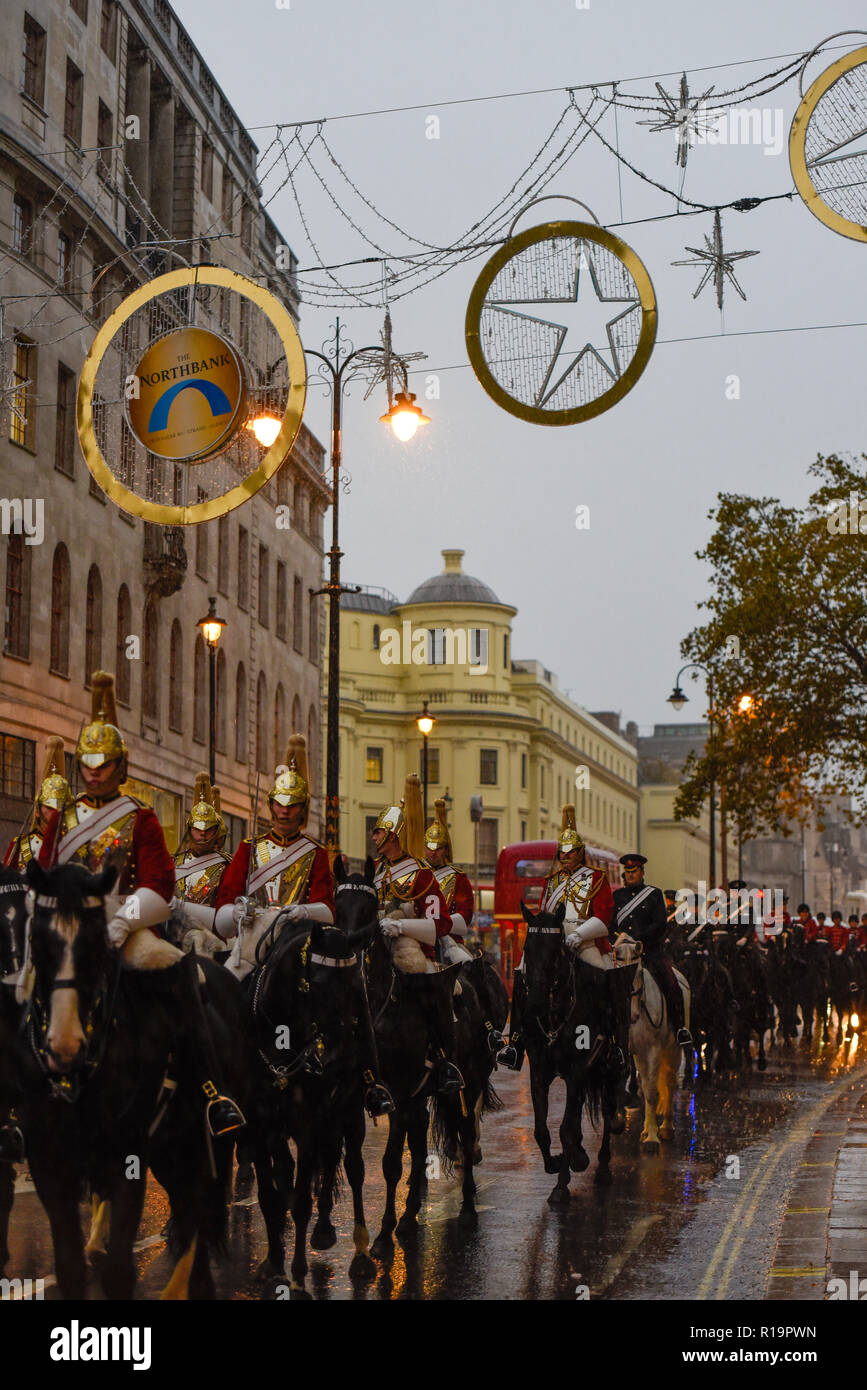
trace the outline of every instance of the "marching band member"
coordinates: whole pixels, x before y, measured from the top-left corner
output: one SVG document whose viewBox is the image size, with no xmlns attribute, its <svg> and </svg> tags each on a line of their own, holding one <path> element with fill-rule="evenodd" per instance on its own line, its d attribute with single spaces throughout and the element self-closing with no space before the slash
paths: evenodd
<svg viewBox="0 0 867 1390">
<path fill-rule="evenodd" d="M 113 675 L 98 670 L 92 677 L 91 721 L 81 732 L 75 754 L 86 790 L 75 801 L 70 822 L 54 811 L 39 856 L 44 867 L 70 862 L 81 864 L 91 872 L 99 872 L 107 860 L 119 870 L 115 891 L 121 901 L 107 923 L 110 944 L 123 951 L 125 962 L 134 969 L 167 968 L 184 958 L 181 951 L 159 937 L 156 928 L 168 918 L 175 884 L 175 867 L 165 843 L 162 828 L 152 808 L 119 790 L 127 775 L 128 751 L 117 723 Z M 199 1040 L 188 1031 L 182 1040 L 189 1052 L 193 1070 L 205 1079 L 200 1083 L 207 1099 L 206 1120 L 214 1136 L 239 1128 L 246 1122 L 232 1098 L 220 1094 L 208 1072 Z M 189 1021 L 202 1013 L 197 999 L 188 1011 Z"/>
<path fill-rule="evenodd" d="M 65 775 L 64 748 L 63 738 L 52 736 L 48 740 L 39 790 L 27 824 L 21 834 L 9 843 L 3 865 L 23 872 L 29 860 L 34 858 L 38 860 L 46 830 L 52 818 L 51 812 L 61 812 L 66 825 L 75 825 L 72 793 Z"/>
<path fill-rule="evenodd" d="M 435 817 L 425 831 L 425 856 L 427 864 L 433 871 L 448 908 L 452 924 L 450 934 L 439 939 L 446 964 L 464 962 L 470 964 L 472 981 L 485 1016 L 484 1025 L 489 1048 L 493 1052 L 499 1052 L 503 1045 L 503 1037 L 492 1021 L 492 1007 L 485 977 L 486 965 L 482 958 L 476 959 L 463 943 L 474 918 L 474 897 L 472 885 L 467 875 L 455 867 L 452 861 L 452 848 L 446 815 L 445 799 L 436 799 L 435 804 Z"/>
<path fill-rule="evenodd" d="M 242 841 L 222 877 L 217 893 L 214 931 L 224 937 L 235 935 L 241 925 L 251 919 L 255 907 L 286 907 L 288 923 L 298 926 L 315 922 L 325 927 L 334 925 L 334 883 L 325 847 L 304 833 L 310 804 L 306 741 L 302 735 L 290 736 L 285 764 L 276 769 L 275 781 L 268 797 L 272 826 L 268 831 Z M 357 1035 L 365 1094 L 364 1104 L 372 1118 L 384 1115 L 395 1109 L 393 1099 L 380 1079 L 373 1027 L 365 994 Z"/>
<path fill-rule="evenodd" d="M 565 904 L 564 932 L 566 945 L 577 953 L 583 962 L 606 971 L 614 969 L 609 932 L 614 906 L 612 891 L 605 872 L 585 865 L 585 842 L 577 831 L 574 805 L 564 805 L 556 855 L 542 895 L 540 911 L 551 913 L 561 902 Z M 514 975 L 509 1042 L 497 1060 L 512 1070 L 521 1071 L 525 1049 L 523 1037 L 523 1015 L 526 998 L 523 957 Z M 611 988 L 612 1035 L 622 1034 L 622 1006 L 615 1002 L 615 990 Z M 622 1039 L 615 1042 L 623 1054 Z"/>
<path fill-rule="evenodd" d="M 380 906 L 380 922 L 383 935 L 393 940 L 402 936 L 415 941 L 435 972 L 435 942 L 451 934 L 452 920 L 435 874 L 422 861 L 424 832 L 420 782 L 414 774 L 406 777 L 404 800 L 399 804 L 387 807 L 381 813 L 371 833 L 371 838 L 379 860 L 375 880 Z M 418 992 L 425 1009 L 434 1051 L 434 1076 L 438 1091 L 444 1096 L 464 1089 L 463 1077 L 454 1062 L 455 1039 L 452 1000 L 431 982 L 432 987 Z M 400 968 L 397 950 L 395 964 Z"/>
<path fill-rule="evenodd" d="M 665 936 L 668 926 L 665 900 L 660 889 L 644 882 L 645 855 L 629 853 L 620 858 L 625 883 L 613 892 L 616 931 L 626 932 L 643 946 L 642 959 L 658 986 L 666 1003 L 670 1025 L 675 1033 L 677 1045 L 690 1048 L 694 1043 L 685 1018 L 685 1000 L 670 959 L 665 950 Z"/>
<path fill-rule="evenodd" d="M 212 788 L 207 774 L 203 772 L 196 776 L 192 807 L 187 819 L 185 833 L 174 857 L 175 869 L 175 895 L 171 903 L 174 909 L 181 908 L 184 915 L 199 927 L 214 932 L 215 902 L 223 875 L 230 860 L 223 851 L 227 830 L 221 814 L 219 788 Z"/>
</svg>

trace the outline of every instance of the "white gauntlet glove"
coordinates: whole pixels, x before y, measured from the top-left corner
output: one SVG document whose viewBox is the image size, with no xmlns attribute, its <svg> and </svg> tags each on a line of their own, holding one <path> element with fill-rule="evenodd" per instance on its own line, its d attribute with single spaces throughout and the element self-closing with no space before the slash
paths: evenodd
<svg viewBox="0 0 867 1390">
<path fill-rule="evenodd" d="M 380 928 L 384 937 L 393 939 L 401 935 L 401 927 L 398 921 L 392 918 L 388 917 L 382 920 L 380 924 Z"/>
<path fill-rule="evenodd" d="M 112 945 L 120 950 L 131 933 L 144 927 L 156 926 L 170 916 L 170 904 L 152 889 L 141 887 L 128 897 L 107 924 L 108 937 Z"/>
</svg>

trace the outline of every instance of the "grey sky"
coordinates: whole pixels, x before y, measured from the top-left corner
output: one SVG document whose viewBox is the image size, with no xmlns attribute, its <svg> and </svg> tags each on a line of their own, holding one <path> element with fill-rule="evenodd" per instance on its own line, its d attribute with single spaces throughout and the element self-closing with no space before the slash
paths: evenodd
<svg viewBox="0 0 867 1390">
<path fill-rule="evenodd" d="M 423 372 L 440 371 L 440 399 L 423 401 L 434 423 L 406 447 L 391 440 L 376 419 L 386 407 L 381 389 L 363 403 L 363 385 L 354 386 L 344 414 L 344 462 L 354 481 L 340 513 L 345 579 L 387 586 L 401 596 L 439 568 L 442 547 L 464 547 L 465 567 L 518 607 L 512 653 L 542 659 L 582 705 L 618 709 L 643 725 L 672 717 L 665 699 L 679 664 L 678 643 L 695 622 L 706 579 L 694 555 L 708 534 L 707 512 L 719 488 L 805 499 L 807 466 L 819 452 L 861 451 L 865 446 L 864 328 L 725 338 L 710 285 L 693 301 L 701 270 L 670 267 L 713 231 L 711 213 L 619 230 L 650 270 L 659 305 L 658 344 L 638 385 L 619 405 L 586 424 L 558 429 L 528 425 L 504 413 L 487 397 L 469 369 L 463 335 L 467 297 L 486 257 L 481 256 L 393 306 L 395 346 L 428 353 Z M 360 4 L 342 0 L 292 0 L 288 10 L 262 0 L 175 0 L 175 7 L 247 127 L 467 97 L 672 72 L 661 84 L 676 94 L 681 70 L 756 58 L 770 61 L 691 75 L 690 91 L 729 90 L 865 17 L 851 2 L 697 5 L 686 0 L 589 0 L 589 10 L 567 0 Z M 384 214 L 420 237 L 446 246 L 500 199 L 546 137 L 567 98 L 560 93 L 436 109 L 440 139 L 426 139 L 426 110 L 327 123 L 326 138 L 353 180 Z M 748 300 L 726 293 L 726 332 L 865 320 L 867 247 L 826 230 L 796 198 L 722 216 L 725 246 L 762 252 L 734 267 Z M 799 97 L 792 81 L 756 104 L 782 111 L 782 151 L 768 156 L 761 146 L 698 146 L 690 151 L 684 195 L 705 204 L 789 190 L 788 128 Z M 616 161 L 590 138 L 549 190 L 582 198 L 605 226 L 621 221 Z M 631 161 L 671 189 L 678 186 L 674 137 L 636 124 L 641 114 L 619 113 L 620 148 Z M 370 251 L 324 197 L 311 197 L 305 211 L 318 248 L 329 261 L 354 258 Z M 622 170 L 623 221 L 672 211 L 675 202 Z M 304 268 L 316 262 L 287 189 L 269 208 Z M 383 312 L 346 305 L 340 314 L 356 346 L 378 342 Z M 301 333 L 306 346 L 320 348 L 336 312 L 302 307 Z M 328 443 L 328 398 L 312 383 L 305 421 Z M 363 226 L 391 253 L 408 249 L 399 234 L 368 217 Z M 523 217 L 520 228 L 571 213 L 569 203 L 545 202 Z M 577 505 L 591 508 L 590 530 L 575 530 Z M 740 377 L 740 400 L 726 399 L 726 377 Z M 811 63 L 808 84 L 842 51 Z M 701 716 L 699 688 L 683 719 Z M 667 343 L 666 339 L 717 334 L 701 342 Z M 253 132 L 263 150 L 274 131 Z M 601 128 L 613 140 L 612 117 Z M 424 375 L 413 384 L 422 399 Z"/>
</svg>

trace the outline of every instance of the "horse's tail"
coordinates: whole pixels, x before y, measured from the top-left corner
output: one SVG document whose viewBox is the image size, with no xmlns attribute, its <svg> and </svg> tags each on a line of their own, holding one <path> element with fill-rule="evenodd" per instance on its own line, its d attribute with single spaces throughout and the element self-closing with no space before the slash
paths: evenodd
<svg viewBox="0 0 867 1390">
<path fill-rule="evenodd" d="M 461 1153 L 461 1115 L 460 1098 L 453 1096 L 443 1096 L 435 1093 L 432 1098 L 431 1107 L 431 1136 L 433 1145 L 445 1168 L 447 1176 L 451 1176 L 455 1165 Z"/>
<path fill-rule="evenodd" d="M 482 1113 L 494 1113 L 503 1109 L 505 1105 L 493 1085 L 492 1077 L 494 1073 L 490 1073 L 485 1080 L 482 1095 Z"/>
</svg>

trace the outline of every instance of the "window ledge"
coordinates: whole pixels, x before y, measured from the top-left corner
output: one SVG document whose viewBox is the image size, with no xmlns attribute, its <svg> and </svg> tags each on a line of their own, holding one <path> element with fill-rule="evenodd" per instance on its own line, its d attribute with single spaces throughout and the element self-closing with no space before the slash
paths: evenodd
<svg viewBox="0 0 867 1390">
<path fill-rule="evenodd" d="M 22 664 L 32 664 L 32 658 L 29 656 L 25 656 L 6 650 L 5 646 L 2 653 L 5 659 L 16 661 Z"/>
</svg>

